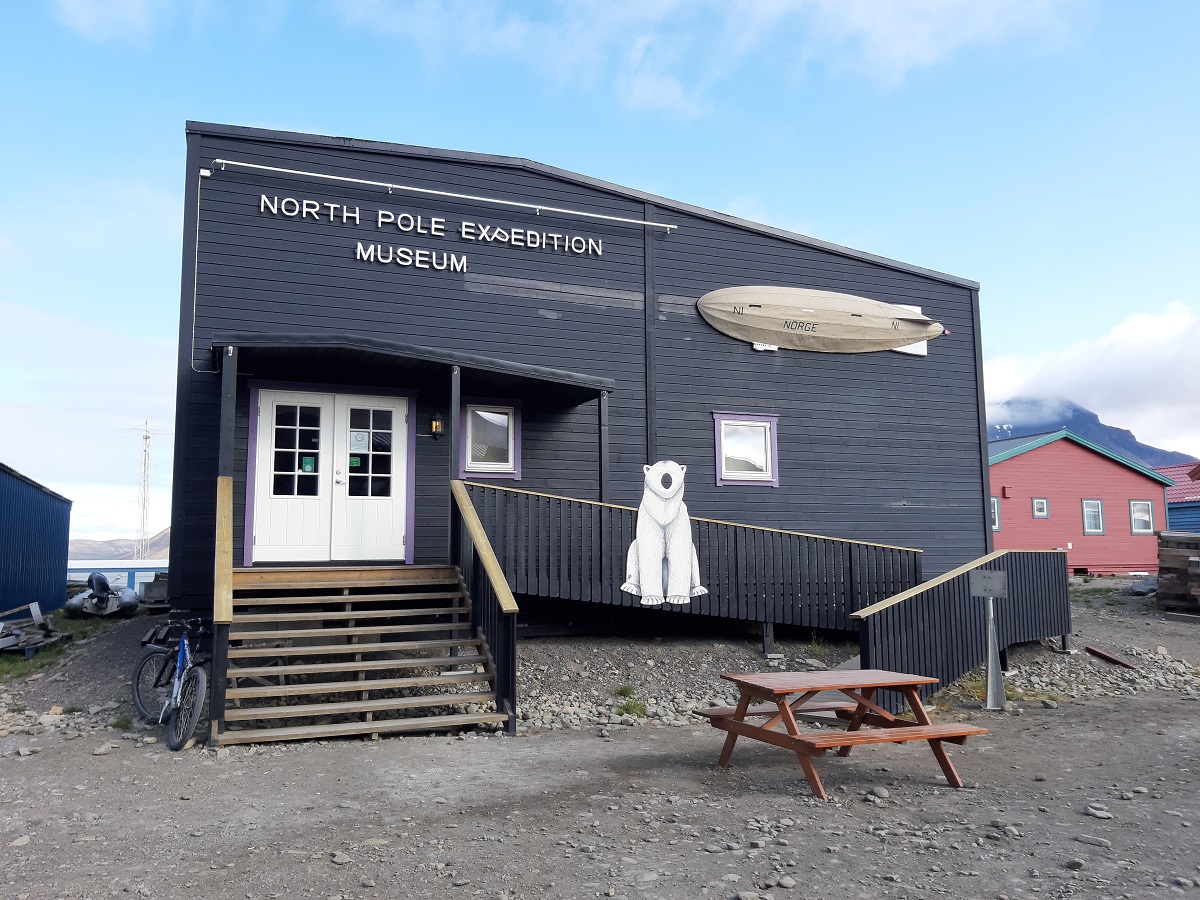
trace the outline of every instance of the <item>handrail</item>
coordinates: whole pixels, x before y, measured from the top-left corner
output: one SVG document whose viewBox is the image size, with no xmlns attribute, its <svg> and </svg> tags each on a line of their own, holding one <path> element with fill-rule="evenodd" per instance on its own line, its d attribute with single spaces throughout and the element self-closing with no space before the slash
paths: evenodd
<svg viewBox="0 0 1200 900">
<path fill-rule="evenodd" d="M 518 613 L 519 609 L 497 558 L 464 484 L 461 480 L 454 479 L 450 481 L 451 491 L 468 532 L 503 613 Z"/>
<path fill-rule="evenodd" d="M 1013 551 L 1007 550 L 998 550 L 985 555 L 938 576 L 883 600 L 851 613 L 851 618 L 864 619 L 885 609 L 900 603 L 965 574 L 987 563 L 1003 557 Z M 1019 552 L 1047 553 L 1062 552 L 1054 550 L 1032 550 Z"/>
<path fill-rule="evenodd" d="M 861 667 L 907 672 L 932 677 L 944 688 L 983 662 L 988 655 L 989 623 L 982 600 L 972 598 L 972 573 L 982 570 L 994 575 L 1003 573 L 1007 582 L 1004 599 L 996 598 L 991 613 L 999 648 L 1060 636 L 1066 650 L 1072 623 L 1065 551 L 1028 551 L 1012 549 L 991 552 L 940 576 L 858 610 L 850 619 L 859 631 Z M 894 712 L 902 702 L 899 696 L 880 701 Z M 926 696 L 937 688 L 932 684 L 920 692 Z"/>
<path fill-rule="evenodd" d="M 708 591 L 675 612 L 768 623 L 851 630 L 859 624 L 848 618 L 849 612 L 904 590 L 921 581 L 921 554 L 899 548 L 842 540 L 832 540 L 790 531 L 732 524 L 703 518 L 691 521 L 700 582 Z M 628 607 L 638 605 L 638 597 L 620 589 L 626 583 L 628 550 L 636 535 L 637 510 L 630 507 L 464 481 L 463 488 L 472 501 L 513 592 L 525 596 Z M 459 553 L 456 534 L 465 546 L 470 540 L 455 503 L 451 537 L 452 557 Z M 476 564 L 481 588 L 485 575 L 481 565 Z"/>
<path fill-rule="evenodd" d="M 757 531 L 783 534 L 858 545 L 871 546 L 916 553 L 924 553 L 920 549 L 860 540 L 807 533 L 793 530 L 752 525 L 689 515 L 691 521 L 741 528 Z M 517 494 L 571 502 L 628 511 L 637 512 L 637 507 L 583 499 L 541 492 L 511 488 L 490 483 L 467 481 L 458 481 L 453 483 Z"/>
</svg>

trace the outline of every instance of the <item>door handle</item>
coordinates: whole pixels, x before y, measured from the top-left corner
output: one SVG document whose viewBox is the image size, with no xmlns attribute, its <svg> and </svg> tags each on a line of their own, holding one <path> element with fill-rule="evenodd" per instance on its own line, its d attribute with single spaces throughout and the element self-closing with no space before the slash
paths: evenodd
<svg viewBox="0 0 1200 900">
<path fill-rule="evenodd" d="M 335 479 L 334 482 L 336 484 L 345 484 L 347 480 L 343 479 Z"/>
</svg>

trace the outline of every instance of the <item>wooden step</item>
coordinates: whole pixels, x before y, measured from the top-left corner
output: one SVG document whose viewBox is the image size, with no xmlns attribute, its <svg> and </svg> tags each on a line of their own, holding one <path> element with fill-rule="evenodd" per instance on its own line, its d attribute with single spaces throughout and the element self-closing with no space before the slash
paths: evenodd
<svg viewBox="0 0 1200 900">
<path fill-rule="evenodd" d="M 426 695 L 337 702 L 235 708 L 226 710 L 225 721 L 248 721 L 309 716 L 340 715 L 477 703 L 495 703 L 495 692 L 473 692 L 471 693 Z"/>
<path fill-rule="evenodd" d="M 381 642 L 343 643 L 332 645 L 306 645 L 283 647 L 265 646 L 231 647 L 228 653 L 229 659 L 242 659 L 268 657 L 341 655 L 355 653 L 408 653 L 415 650 L 442 648 L 448 645 L 456 645 L 477 647 L 481 645 L 478 639 L 470 640 L 386 641 Z"/>
<path fill-rule="evenodd" d="M 470 623 L 435 622 L 431 623 L 392 625 L 385 624 L 347 627 L 309 628 L 263 630 L 235 630 L 231 627 L 229 640 L 265 640 L 328 637 L 347 637 L 386 634 L 408 634 L 426 632 L 457 632 L 470 629 Z"/>
<path fill-rule="evenodd" d="M 276 728 L 232 729 L 219 734 L 218 743 L 222 745 L 269 742 L 291 740 L 317 740 L 333 737 L 363 734 L 417 733 L 457 729 L 471 725 L 493 723 L 501 724 L 507 722 L 508 716 L 502 713 L 477 713 L 387 720 Z"/>
<path fill-rule="evenodd" d="M 274 606 L 325 604 L 332 605 L 387 602 L 396 603 L 418 600 L 457 600 L 462 598 L 462 591 L 440 591 L 436 592 L 393 593 L 349 595 L 281 596 L 251 597 L 235 596 L 233 600 L 235 607 Z M 407 609 L 399 605 L 397 609 Z"/>
<path fill-rule="evenodd" d="M 431 566 L 361 567 L 291 567 L 235 568 L 232 574 L 233 590 L 254 589 L 299 589 L 373 587 L 391 587 L 400 585 L 425 584 L 432 582 L 457 583 L 457 572 L 451 566 Z"/>
<path fill-rule="evenodd" d="M 274 677 L 303 674 L 330 673 L 353 673 L 361 671 L 376 671 L 380 670 L 478 664 L 488 662 L 488 657 L 484 655 L 414 658 L 353 661 L 333 663 L 299 664 L 245 667 L 229 667 L 228 674 L 230 678 L 253 677 Z"/>
<path fill-rule="evenodd" d="M 315 611 L 302 612 L 236 613 L 233 618 L 233 625 L 252 623 L 258 624 L 275 622 L 286 623 L 306 621 L 323 621 L 341 619 L 365 619 L 408 618 L 420 616 L 436 616 L 456 614 L 469 614 L 470 608 L 463 605 L 449 606 L 390 609 Z"/>
<path fill-rule="evenodd" d="M 487 673 L 469 672 L 447 672 L 434 676 L 424 676 L 380 679 L 350 680 L 331 682 L 311 682 L 300 684 L 245 687 L 231 687 L 226 690 L 227 700 L 254 699 L 288 696 L 328 694 L 458 684 L 478 682 L 490 682 L 490 677 Z"/>
</svg>

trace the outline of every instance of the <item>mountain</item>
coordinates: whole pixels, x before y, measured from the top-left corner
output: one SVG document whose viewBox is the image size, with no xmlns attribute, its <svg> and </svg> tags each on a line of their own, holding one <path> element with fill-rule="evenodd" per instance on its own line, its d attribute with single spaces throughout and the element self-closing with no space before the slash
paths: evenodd
<svg viewBox="0 0 1200 900">
<path fill-rule="evenodd" d="M 104 541 L 81 539 L 70 539 L 67 557 L 72 560 L 109 560 L 132 559 L 135 541 L 131 539 L 115 539 Z M 147 559 L 165 559 L 169 557 L 170 539 L 170 527 L 149 538 Z"/>
<path fill-rule="evenodd" d="M 1064 398 L 1039 398 L 1021 397 L 995 404 L 989 404 L 987 411 L 989 441 L 1047 433 L 1064 428 L 1114 453 L 1150 467 L 1196 462 L 1196 458 L 1183 453 L 1161 449 L 1139 442 L 1131 431 L 1104 424 L 1095 413 Z"/>
</svg>

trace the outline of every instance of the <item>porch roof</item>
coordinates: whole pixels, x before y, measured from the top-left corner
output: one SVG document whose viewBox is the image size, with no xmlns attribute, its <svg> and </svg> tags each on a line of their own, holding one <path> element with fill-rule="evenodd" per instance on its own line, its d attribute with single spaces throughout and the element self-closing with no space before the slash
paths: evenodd
<svg viewBox="0 0 1200 900">
<path fill-rule="evenodd" d="M 393 341 L 381 338 L 332 332 L 306 330 L 267 332 L 217 332 L 212 337 L 212 348 L 237 347 L 241 361 L 238 367 L 244 371 L 257 364 L 294 364 L 301 353 L 306 361 L 318 360 L 333 366 L 376 367 L 385 365 L 389 373 L 429 376 L 449 371 L 452 366 L 459 366 L 463 376 L 464 391 L 479 394 L 509 395 L 535 388 L 540 396 L 580 403 L 593 399 L 602 392 L 615 392 L 616 384 L 612 379 L 458 351 Z"/>
</svg>

